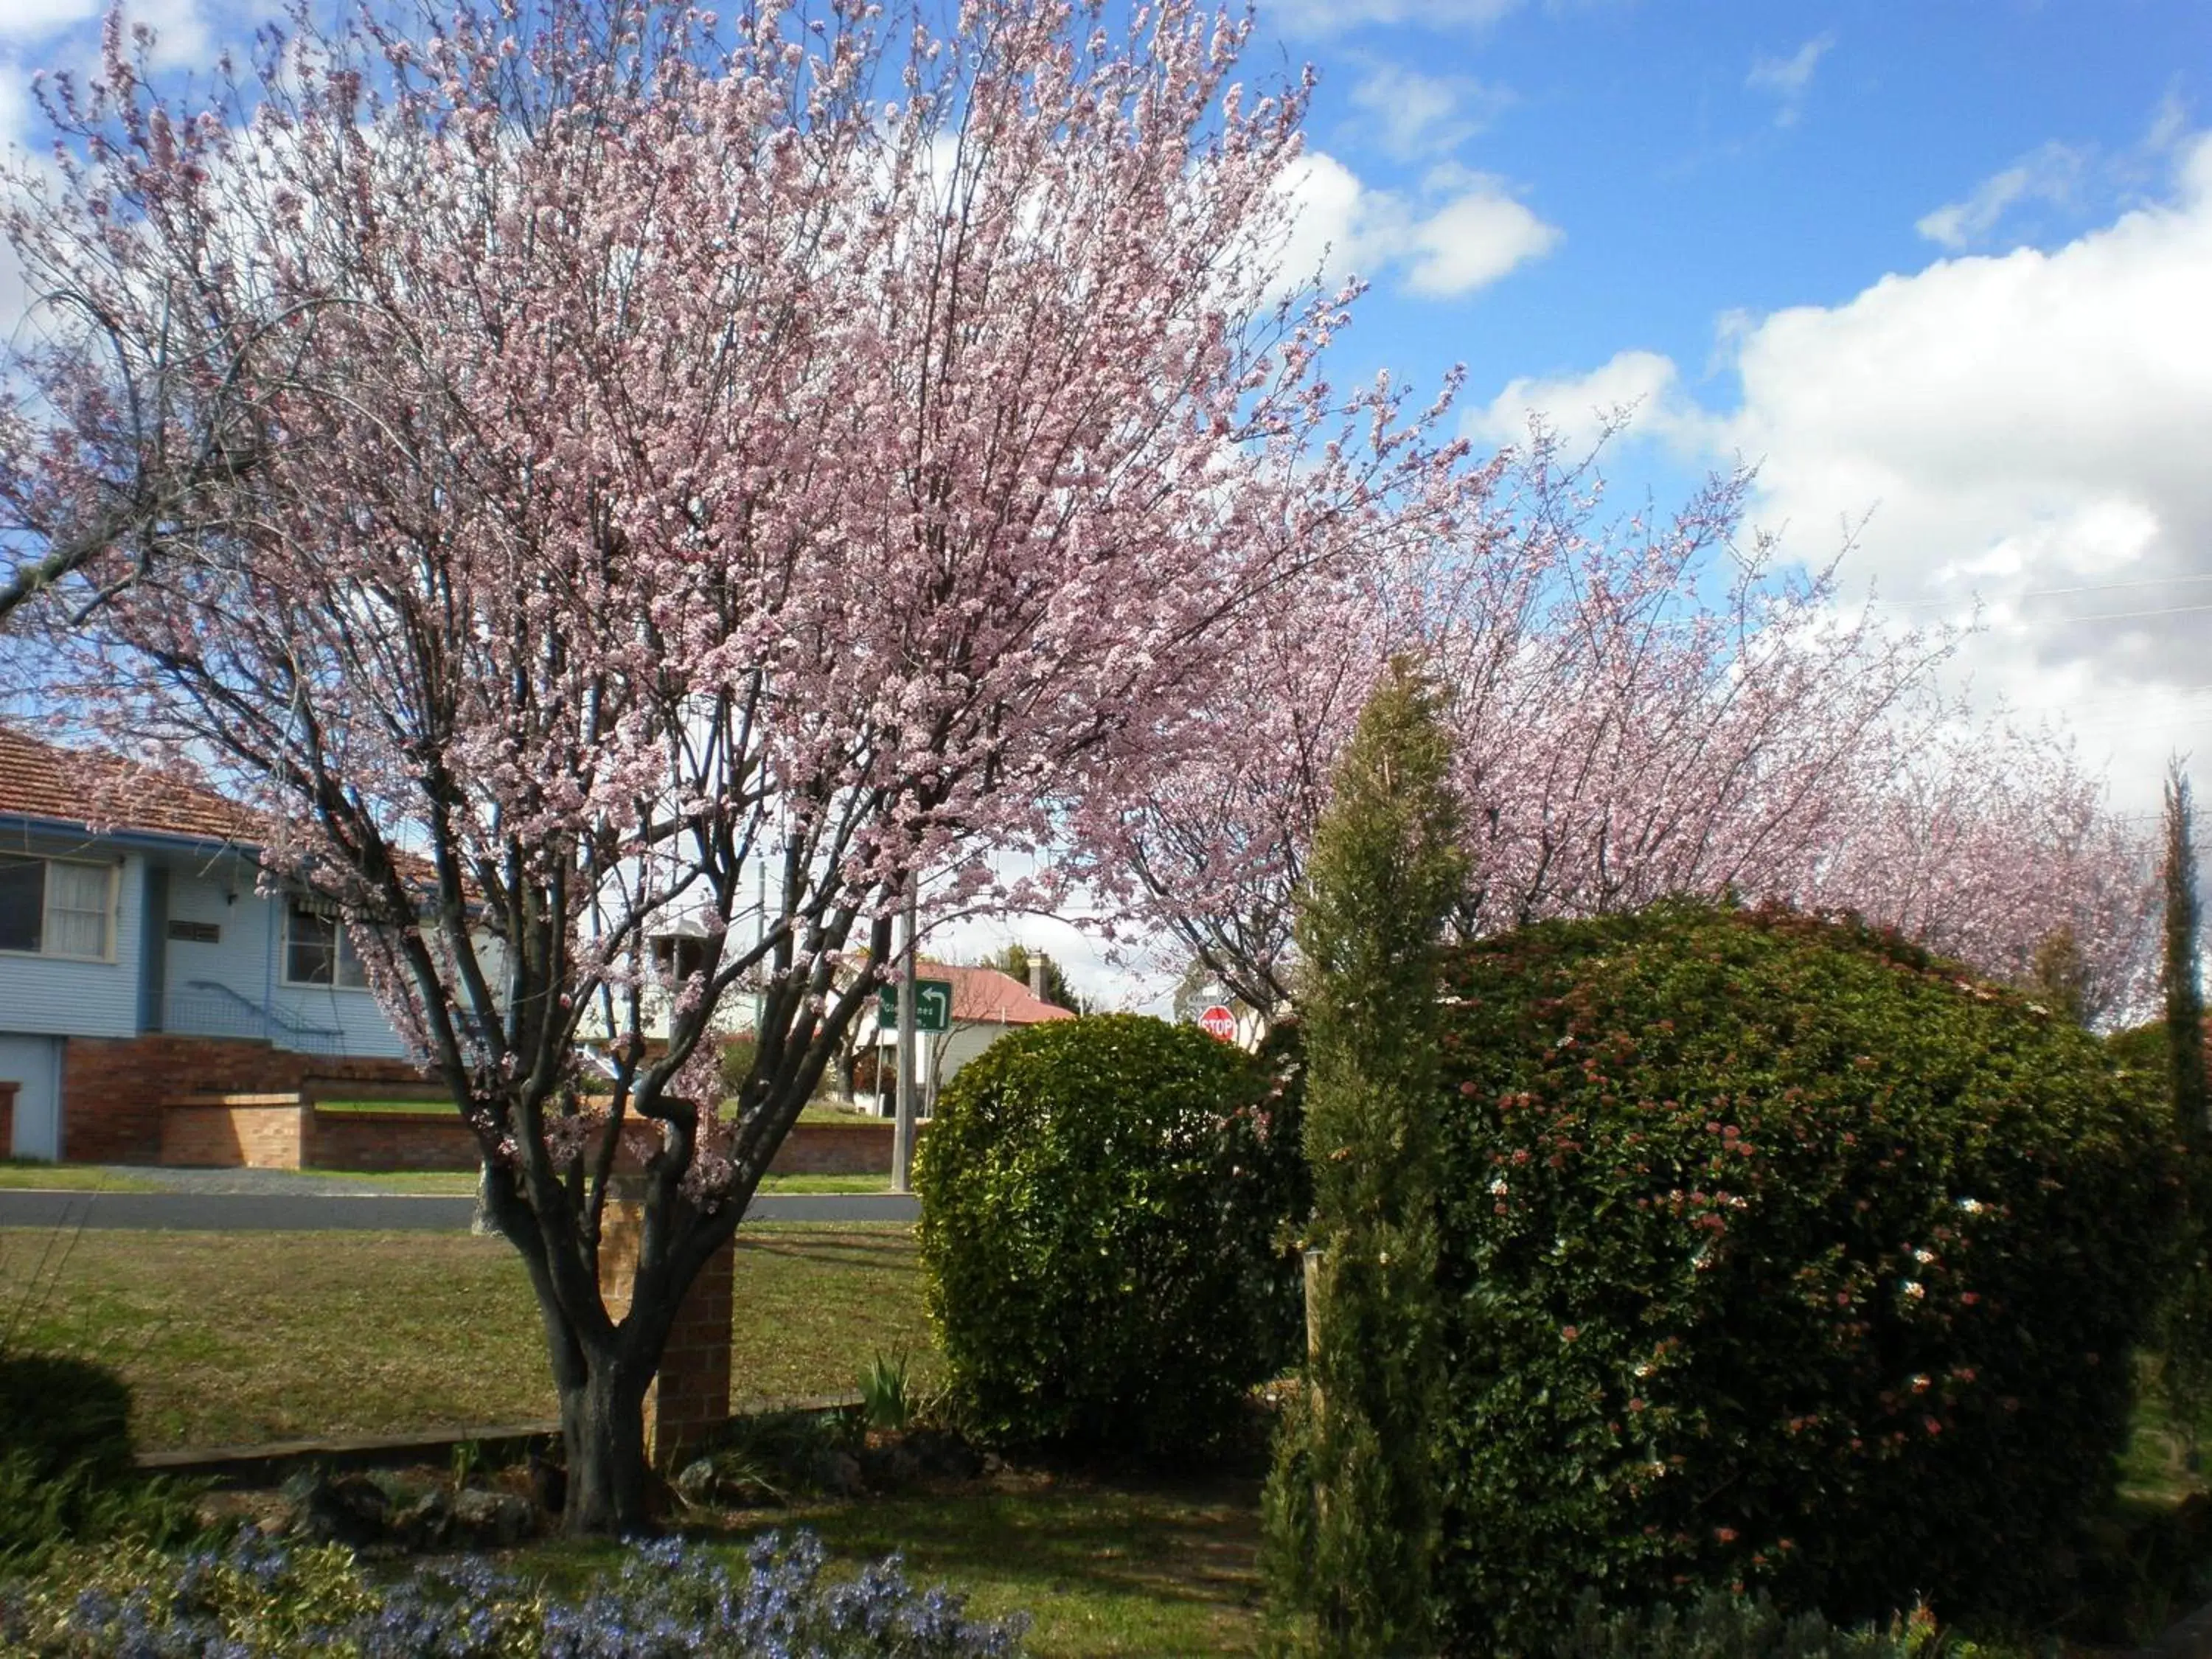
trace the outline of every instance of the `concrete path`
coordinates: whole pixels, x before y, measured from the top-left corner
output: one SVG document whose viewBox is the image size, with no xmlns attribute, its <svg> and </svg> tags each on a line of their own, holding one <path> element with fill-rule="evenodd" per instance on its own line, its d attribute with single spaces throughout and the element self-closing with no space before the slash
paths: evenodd
<svg viewBox="0 0 2212 1659">
<path fill-rule="evenodd" d="M 286 1178 L 295 1183 L 280 1191 L 98 1192 L 17 1189 L 0 1190 L 0 1227 L 210 1231 L 466 1231 L 474 1212 L 471 1197 L 403 1195 L 328 1182 L 335 1190 L 301 1191 L 297 1176 Z M 914 1221 L 919 1204 L 911 1195 L 884 1194 L 788 1194 L 757 1196 L 748 1211 L 748 1220 L 823 1223 Z"/>
</svg>

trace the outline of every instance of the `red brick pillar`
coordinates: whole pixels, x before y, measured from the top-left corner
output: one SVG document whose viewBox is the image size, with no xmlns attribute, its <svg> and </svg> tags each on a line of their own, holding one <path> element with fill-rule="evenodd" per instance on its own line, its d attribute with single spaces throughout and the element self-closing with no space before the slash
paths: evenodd
<svg viewBox="0 0 2212 1659">
<path fill-rule="evenodd" d="M 672 1326 L 656 1381 L 647 1395 L 644 1409 L 647 1455 L 655 1468 L 672 1468 L 684 1449 L 728 1420 L 730 1415 L 733 1243 L 727 1243 L 708 1260 L 691 1285 Z M 637 1200 L 611 1195 L 604 1212 L 599 1260 L 601 1291 L 611 1315 L 619 1320 L 629 1309 L 642 1210 Z"/>
</svg>

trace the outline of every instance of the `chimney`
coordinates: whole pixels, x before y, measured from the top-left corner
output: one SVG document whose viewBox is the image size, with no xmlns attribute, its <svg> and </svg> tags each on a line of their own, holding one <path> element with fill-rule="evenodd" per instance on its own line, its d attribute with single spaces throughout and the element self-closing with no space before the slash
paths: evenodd
<svg viewBox="0 0 2212 1659">
<path fill-rule="evenodd" d="M 1046 1000 L 1045 977 L 1048 959 L 1043 952 L 1033 951 L 1028 954 L 1028 975 L 1030 993 L 1038 1002 Z"/>
</svg>

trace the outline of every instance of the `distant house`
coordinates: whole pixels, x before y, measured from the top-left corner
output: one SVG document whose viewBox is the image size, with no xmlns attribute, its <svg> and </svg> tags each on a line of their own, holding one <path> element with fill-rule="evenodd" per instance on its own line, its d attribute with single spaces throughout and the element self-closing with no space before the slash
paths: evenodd
<svg viewBox="0 0 2212 1659">
<path fill-rule="evenodd" d="M 999 969 L 923 962 L 917 965 L 918 978 L 951 981 L 954 988 L 951 1030 L 940 1036 L 924 1035 L 919 1040 L 916 1069 L 925 1113 L 945 1083 L 1008 1032 L 1042 1023 L 1077 1018 L 1071 1011 L 1045 1001 L 1042 994 L 1045 957 L 1032 957 L 1031 983 L 1027 986 Z M 865 1016 L 858 1042 L 863 1054 L 873 1053 L 879 1090 L 872 1096 L 856 1089 L 856 1096 L 887 1115 L 895 1105 L 896 1030 L 878 1024 L 873 1012 Z"/>
<path fill-rule="evenodd" d="M 297 1090 L 309 1076 L 396 1081 L 417 1076 L 363 978 L 361 964 L 335 913 L 302 895 L 258 893 L 264 823 L 256 815 L 204 788 L 102 754 L 58 748 L 0 726 L 0 1149 L 20 1158 L 153 1162 L 159 1154 L 161 1101 L 185 1092 Z"/>
</svg>

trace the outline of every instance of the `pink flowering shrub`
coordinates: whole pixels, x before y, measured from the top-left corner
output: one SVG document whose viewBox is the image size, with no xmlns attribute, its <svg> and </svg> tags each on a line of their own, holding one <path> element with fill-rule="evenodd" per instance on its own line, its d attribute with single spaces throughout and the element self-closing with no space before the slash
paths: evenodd
<svg viewBox="0 0 2212 1659">
<path fill-rule="evenodd" d="M 1796 915 L 1669 902 L 1636 915 L 1538 927 L 1462 950 L 1448 963 L 1443 1275 L 1451 1318 L 1452 1413 L 1439 1433 L 1449 1503 L 1443 1583 L 1452 1629 L 1468 1650 L 1510 1650 L 1558 1622 L 1586 1589 L 1615 1606 L 1689 1599 L 1706 1589 L 1767 1588 L 1784 1607 L 1858 1621 L 1926 1599 L 1942 1617 L 2009 1624 L 2064 1601 L 2075 1530 L 2109 1492 L 2130 1401 L 2130 1357 L 2166 1265 L 2179 1186 L 2163 1103 L 2085 1030 L 1885 933 Z"/>
</svg>

